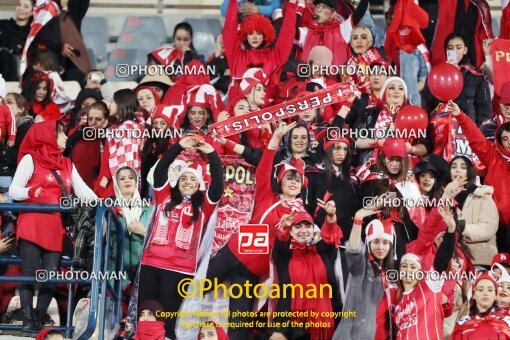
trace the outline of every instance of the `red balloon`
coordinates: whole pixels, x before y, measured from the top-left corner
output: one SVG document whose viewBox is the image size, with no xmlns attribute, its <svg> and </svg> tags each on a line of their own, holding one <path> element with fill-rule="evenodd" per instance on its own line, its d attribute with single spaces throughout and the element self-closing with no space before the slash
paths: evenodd
<svg viewBox="0 0 510 340">
<path fill-rule="evenodd" d="M 403 108 L 398 112 L 394 124 L 396 130 L 403 131 L 407 136 L 414 137 L 418 137 L 420 133 L 419 131 L 422 131 L 426 129 L 428 125 L 428 116 L 426 112 L 420 107 L 411 105 Z"/>
<path fill-rule="evenodd" d="M 461 71 L 456 66 L 446 63 L 442 63 L 432 68 L 432 69 L 428 77 L 428 85 L 431 92 L 436 98 L 444 102 L 456 99 L 462 91 L 463 85 L 463 77 Z"/>
</svg>

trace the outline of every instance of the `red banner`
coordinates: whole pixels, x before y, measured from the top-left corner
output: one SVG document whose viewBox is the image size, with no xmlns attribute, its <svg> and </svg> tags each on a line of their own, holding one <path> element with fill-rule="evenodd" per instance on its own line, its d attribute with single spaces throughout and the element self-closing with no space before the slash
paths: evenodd
<svg viewBox="0 0 510 340">
<path fill-rule="evenodd" d="M 251 217 L 253 207 L 255 192 L 255 168 L 251 165 L 245 162 L 243 158 L 236 156 L 221 155 L 220 158 L 223 166 L 224 174 L 224 193 L 219 204 L 212 252 L 213 255 L 226 244 L 232 235 L 238 231 L 240 225 L 248 223 Z M 197 153 L 184 151 L 177 158 L 187 162 L 201 162 L 205 165 L 206 161 Z M 206 168 L 207 175 L 205 180 L 207 181 L 210 173 L 209 166 L 207 163 Z"/>
<path fill-rule="evenodd" d="M 494 39 L 491 44 L 491 53 L 492 57 L 493 69 L 494 85 L 495 93 L 499 95 L 499 92 L 502 85 L 507 82 L 510 82 L 510 40 L 498 39 Z"/>
<path fill-rule="evenodd" d="M 289 118 L 300 114 L 309 110 L 321 108 L 338 102 L 345 101 L 347 98 L 355 93 L 354 85 L 348 82 L 344 82 L 326 88 L 316 92 L 312 92 L 305 96 L 295 99 L 273 106 L 243 115 L 230 118 L 226 120 L 212 124 L 210 127 L 218 137 L 228 137 L 260 126 Z"/>
</svg>

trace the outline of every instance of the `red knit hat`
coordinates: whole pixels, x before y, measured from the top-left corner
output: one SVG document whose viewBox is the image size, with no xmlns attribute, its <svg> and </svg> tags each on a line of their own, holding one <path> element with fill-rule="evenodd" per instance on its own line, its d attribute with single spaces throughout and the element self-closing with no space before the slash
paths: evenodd
<svg viewBox="0 0 510 340">
<path fill-rule="evenodd" d="M 387 139 L 386 139 L 381 149 L 381 150 L 387 158 L 396 157 L 405 157 L 407 153 L 406 150 L 406 144 L 404 140 L 403 139 L 389 138 Z"/>
<path fill-rule="evenodd" d="M 298 158 L 292 158 L 289 165 L 289 163 L 281 163 L 275 166 L 276 170 L 280 169 L 280 170 L 277 177 L 277 182 L 280 183 L 288 172 L 292 171 L 296 171 L 300 174 L 303 181 L 303 186 L 307 187 L 308 181 L 305 175 L 305 164 L 303 160 Z"/>
<path fill-rule="evenodd" d="M 267 79 L 265 74 L 262 69 L 258 68 L 250 68 L 243 74 L 242 79 L 240 85 L 241 90 L 246 96 L 252 89 L 252 88 L 259 84 L 265 84 L 265 83 Z"/>
<path fill-rule="evenodd" d="M 199 183 L 199 189 L 200 191 L 204 191 L 206 190 L 204 178 L 205 178 L 205 167 L 200 164 L 196 162 L 189 164 L 185 167 L 182 168 L 179 172 L 177 176 L 177 180 L 171 184 L 172 187 L 176 187 L 179 179 L 184 173 L 189 172 L 193 174 L 197 179 Z"/>
<path fill-rule="evenodd" d="M 324 151 L 326 151 L 331 147 L 341 142 L 345 143 L 349 147 L 350 143 L 349 139 L 347 137 L 343 137 L 343 136 L 336 139 L 332 139 L 330 135 L 330 133 L 328 133 L 329 128 L 327 128 L 320 132 L 316 137 L 317 140 L 323 139 L 323 147 Z"/>
<path fill-rule="evenodd" d="M 184 54 L 181 50 L 172 45 L 173 46 L 160 48 L 153 51 L 148 54 L 153 57 L 162 65 L 167 66 L 176 63 L 180 64 L 182 62 Z"/>
<path fill-rule="evenodd" d="M 169 126 L 175 128 L 179 128 L 179 123 L 181 119 L 184 112 L 184 105 L 172 105 L 168 106 L 164 105 L 157 105 L 150 111 L 150 120 L 153 121 L 157 118 L 161 118 L 165 120 Z"/>
<path fill-rule="evenodd" d="M 200 85 L 194 86 L 188 89 L 187 93 L 186 102 L 187 107 L 200 107 L 210 109 L 213 113 L 215 117 L 223 108 L 221 98 L 216 90 L 211 84 L 207 84 Z"/>
<path fill-rule="evenodd" d="M 477 285 L 480 281 L 485 279 L 490 281 L 492 282 L 494 286 L 496 291 L 496 294 L 497 296 L 498 284 L 496 280 L 490 273 L 491 272 L 484 272 L 477 276 L 477 277 L 472 287 L 472 293 L 474 294 Z"/>
<path fill-rule="evenodd" d="M 261 33 L 264 37 L 265 46 L 269 46 L 275 39 L 276 35 L 275 29 L 270 20 L 262 14 L 252 14 L 247 17 L 241 22 L 240 27 L 238 34 L 241 43 L 244 43 L 247 39 L 248 34 L 255 32 Z"/>
<path fill-rule="evenodd" d="M 378 219 L 373 219 L 367 226 L 365 231 L 366 237 L 366 244 L 376 239 L 381 238 L 387 240 L 393 244 L 396 236 L 393 223 L 391 219 L 385 219 L 382 221 Z"/>
</svg>

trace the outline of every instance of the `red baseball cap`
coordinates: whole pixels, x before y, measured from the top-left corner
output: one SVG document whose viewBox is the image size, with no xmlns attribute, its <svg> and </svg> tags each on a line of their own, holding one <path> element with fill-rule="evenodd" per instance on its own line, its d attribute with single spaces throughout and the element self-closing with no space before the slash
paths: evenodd
<svg viewBox="0 0 510 340">
<path fill-rule="evenodd" d="M 382 147 L 382 151 L 387 158 L 398 157 L 405 157 L 407 153 L 406 150 L 406 144 L 404 140 L 403 139 L 389 138 L 387 139 L 386 139 Z"/>
<path fill-rule="evenodd" d="M 492 260 L 491 265 L 492 266 L 496 263 L 498 263 L 504 266 L 509 266 L 510 268 L 510 254 L 506 253 L 499 253 L 495 255 Z"/>
<path fill-rule="evenodd" d="M 503 84 L 500 90 L 500 103 L 506 105 L 510 104 L 510 82 L 507 82 Z"/>
</svg>

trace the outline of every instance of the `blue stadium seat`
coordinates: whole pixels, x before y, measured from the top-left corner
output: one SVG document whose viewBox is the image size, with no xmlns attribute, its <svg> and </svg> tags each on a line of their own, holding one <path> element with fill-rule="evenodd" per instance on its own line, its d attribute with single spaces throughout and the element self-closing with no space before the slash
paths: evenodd
<svg viewBox="0 0 510 340">
<path fill-rule="evenodd" d="M 194 33 L 200 32 L 204 32 L 212 34 L 214 38 L 221 34 L 222 28 L 220 22 L 217 18 L 187 18 L 182 21 L 189 23 L 192 27 Z"/>
<path fill-rule="evenodd" d="M 123 24 L 122 33 L 150 33 L 154 34 L 157 40 L 158 46 L 166 42 L 167 40 L 166 28 L 163 19 L 159 16 L 131 16 L 127 17 Z"/>
<path fill-rule="evenodd" d="M 92 50 L 94 53 L 95 62 L 99 63 L 105 61 L 107 58 L 107 41 L 104 41 L 103 37 L 102 37 L 98 35 L 89 35 L 85 36 L 84 34 L 84 42 L 87 48 Z"/>
<path fill-rule="evenodd" d="M 203 55 L 206 59 L 214 52 L 215 48 L 215 39 L 211 33 L 203 32 L 194 32 L 193 44 L 198 53 Z"/>
<path fill-rule="evenodd" d="M 152 33 L 143 32 L 139 33 L 128 33 L 124 32 L 119 36 L 116 48 L 121 49 L 144 49 L 148 52 L 156 49 L 161 46 L 158 42 L 158 39 L 156 35 Z"/>
<path fill-rule="evenodd" d="M 495 37 L 499 37 L 500 33 L 500 26 L 499 22 L 496 18 L 492 17 L 492 29 Z"/>
<path fill-rule="evenodd" d="M 91 65 L 93 69 L 96 69 L 96 61 L 94 52 L 91 48 L 87 48 L 87 51 Z"/>
<path fill-rule="evenodd" d="M 108 30 L 105 18 L 103 17 L 89 17 L 87 16 L 83 19 L 81 31 L 84 41 L 85 45 L 89 48 L 93 50 L 95 58 L 94 62 L 101 62 L 106 60 L 107 56 L 107 44 L 109 40 Z"/>
<path fill-rule="evenodd" d="M 110 55 L 108 59 L 108 64 L 104 72 L 107 80 L 110 81 L 136 81 L 140 76 L 137 74 L 125 73 L 126 67 L 129 67 L 131 65 L 145 65 L 147 58 L 147 50 L 143 49 L 114 49 Z"/>
</svg>

